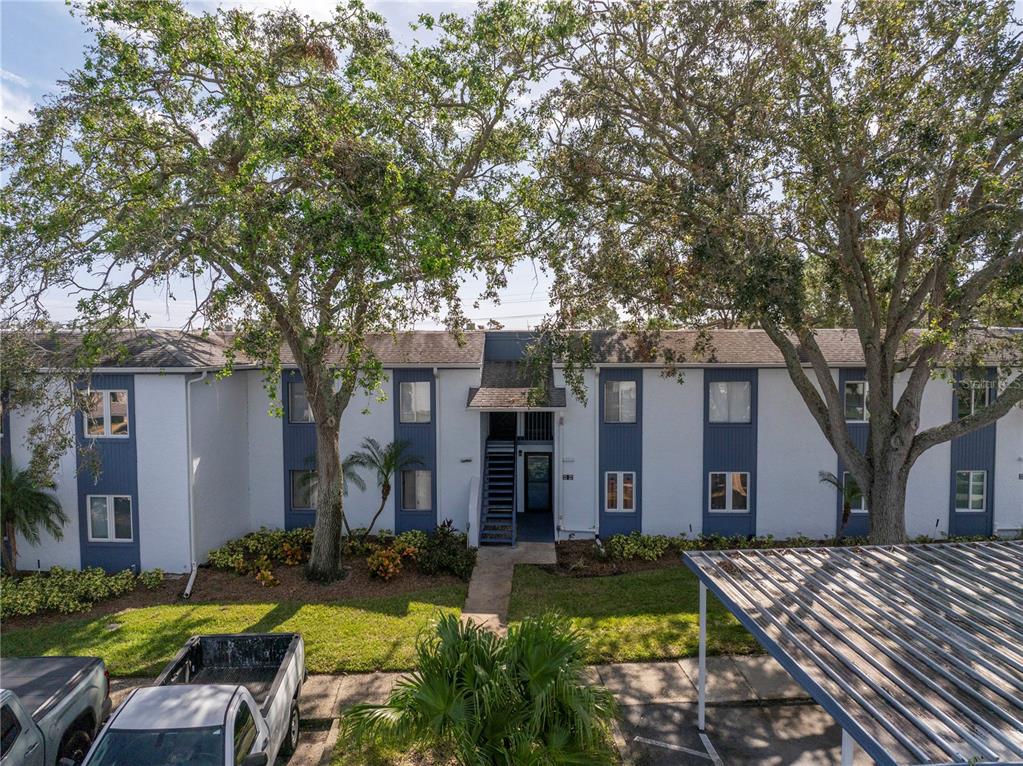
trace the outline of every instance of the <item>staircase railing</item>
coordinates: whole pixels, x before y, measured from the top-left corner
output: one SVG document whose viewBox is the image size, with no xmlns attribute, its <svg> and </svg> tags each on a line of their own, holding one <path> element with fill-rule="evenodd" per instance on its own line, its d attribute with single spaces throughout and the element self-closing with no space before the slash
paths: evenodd
<svg viewBox="0 0 1023 766">
<path fill-rule="evenodd" d="M 511 527 L 511 544 L 513 547 L 517 546 L 517 521 L 518 499 L 517 467 L 518 465 L 518 448 L 519 438 L 517 435 L 513 441 L 512 458 L 512 501 L 511 518 L 512 522 Z"/>
<path fill-rule="evenodd" d="M 468 509 L 467 516 L 469 529 L 468 540 L 469 547 L 479 547 L 480 532 L 482 525 L 482 494 L 480 490 L 481 482 L 479 476 L 474 476 L 470 478 Z M 475 524 L 472 523 L 473 519 L 477 520 Z"/>
</svg>

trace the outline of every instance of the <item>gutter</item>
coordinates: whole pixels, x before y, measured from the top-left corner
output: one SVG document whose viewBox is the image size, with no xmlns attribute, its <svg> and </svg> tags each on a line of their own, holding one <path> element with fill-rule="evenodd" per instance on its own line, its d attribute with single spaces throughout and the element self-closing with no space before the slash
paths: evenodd
<svg viewBox="0 0 1023 766">
<path fill-rule="evenodd" d="M 441 479 L 441 472 L 440 468 L 442 452 L 441 445 L 442 429 L 440 425 L 442 421 L 441 416 L 440 368 L 432 367 L 433 379 L 433 390 L 435 401 L 434 425 L 435 433 L 435 453 L 433 482 L 435 489 L 436 502 L 435 517 L 435 524 L 440 524 L 441 520 L 439 517 L 440 509 L 444 507 L 441 499 L 443 483 Z M 467 518 L 467 524 L 471 521 Z"/>
<path fill-rule="evenodd" d="M 189 578 L 182 596 L 185 600 L 189 598 L 197 575 L 196 546 L 195 541 L 194 472 L 192 438 L 191 385 L 203 381 L 208 377 L 210 371 L 203 371 L 199 376 L 186 380 L 186 423 L 188 486 L 188 520 L 189 554 L 191 565 Z"/>
</svg>

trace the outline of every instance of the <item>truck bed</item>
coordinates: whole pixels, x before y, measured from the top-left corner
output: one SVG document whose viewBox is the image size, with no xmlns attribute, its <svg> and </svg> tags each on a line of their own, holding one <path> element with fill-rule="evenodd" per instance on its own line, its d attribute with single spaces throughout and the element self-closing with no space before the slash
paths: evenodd
<svg viewBox="0 0 1023 766">
<path fill-rule="evenodd" d="M 176 684 L 223 684 L 244 686 L 262 708 L 272 695 L 290 655 L 295 651 L 300 639 L 299 634 L 283 633 L 198 636 L 189 639 L 183 648 L 156 680 L 155 685 L 160 686 Z"/>
<path fill-rule="evenodd" d="M 94 657 L 38 657 L 34 658 L 4 658 L 0 663 L 0 681 L 3 687 L 15 693 L 25 708 L 37 723 L 59 702 L 68 696 L 101 660 Z"/>
</svg>

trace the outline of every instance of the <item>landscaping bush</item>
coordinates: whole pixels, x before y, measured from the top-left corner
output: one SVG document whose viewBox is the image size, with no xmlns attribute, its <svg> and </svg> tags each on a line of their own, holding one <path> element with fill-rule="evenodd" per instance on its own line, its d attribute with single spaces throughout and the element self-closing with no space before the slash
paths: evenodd
<svg viewBox="0 0 1023 766">
<path fill-rule="evenodd" d="M 258 531 L 227 542 L 208 553 L 208 562 L 213 568 L 244 574 L 252 572 L 258 574 L 271 568 L 275 562 L 292 566 L 300 564 L 307 559 L 312 546 L 313 529 L 305 527 L 289 530 L 263 528 Z"/>
<path fill-rule="evenodd" d="M 379 546 L 371 552 L 367 558 L 367 562 L 371 576 L 385 581 L 389 581 L 398 575 L 402 569 L 402 555 L 400 551 L 391 546 Z"/>
<path fill-rule="evenodd" d="M 417 550 L 416 559 L 419 570 L 427 575 L 449 573 L 465 581 L 470 579 L 476 560 L 477 550 L 468 546 L 466 535 L 455 530 L 452 520 L 448 519 L 443 522 L 431 533 L 426 536 L 426 541 Z"/>
<path fill-rule="evenodd" d="M 159 568 L 143 571 L 138 577 L 139 582 L 148 590 L 153 590 L 159 587 L 162 583 L 164 578 L 164 574 L 163 570 Z"/>
<path fill-rule="evenodd" d="M 129 569 L 110 576 L 99 568 L 91 568 L 80 571 L 53 567 L 46 573 L 38 573 L 19 578 L 4 577 L 0 586 L 0 617 L 27 616 L 46 611 L 58 611 L 64 613 L 80 612 L 90 608 L 94 603 L 128 593 L 134 589 L 138 578 Z"/>
<path fill-rule="evenodd" d="M 638 560 L 654 561 L 662 557 L 669 550 L 670 544 L 669 537 L 662 535 L 644 535 L 636 532 L 626 535 L 613 535 L 607 542 L 605 548 L 608 556 L 617 560 Z"/>
</svg>

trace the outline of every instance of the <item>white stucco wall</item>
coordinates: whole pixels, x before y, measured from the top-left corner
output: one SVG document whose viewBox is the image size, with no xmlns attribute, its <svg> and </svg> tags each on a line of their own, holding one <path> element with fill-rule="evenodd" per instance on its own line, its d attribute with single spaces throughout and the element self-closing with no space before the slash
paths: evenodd
<svg viewBox="0 0 1023 766">
<path fill-rule="evenodd" d="M 648 369 L 643 371 L 642 406 L 642 438 L 643 466 L 640 484 L 643 534 L 684 534 L 693 537 L 700 533 L 702 525 L 703 418 L 703 371 L 699 369 L 686 369 L 682 384 L 676 377 L 665 377 L 659 369 Z"/>
<path fill-rule="evenodd" d="M 786 538 L 797 535 L 821 538 L 834 536 L 837 517 L 836 488 L 819 480 L 820 471 L 836 472 L 837 456 L 818 426 L 792 382 L 787 370 L 763 368 L 758 374 L 757 510 L 757 534 Z"/>
<path fill-rule="evenodd" d="M 342 458 L 346 459 L 351 454 L 361 448 L 362 441 L 367 437 L 373 437 L 384 447 L 394 439 L 393 418 L 393 401 L 387 396 L 391 390 L 391 379 L 388 373 L 381 382 L 379 390 L 371 392 L 360 390 L 356 392 L 342 417 L 340 441 Z M 364 491 L 350 485 L 345 501 L 345 512 L 351 528 L 367 527 L 380 505 L 380 490 L 376 482 L 376 476 L 367 469 L 359 469 L 367 485 Z M 375 530 L 394 529 L 394 497 L 393 492 L 374 526 Z"/>
<path fill-rule="evenodd" d="M 143 569 L 160 568 L 168 572 L 182 573 L 190 570 L 186 412 L 185 393 L 185 375 L 171 374 L 140 374 L 134 376 L 139 519 L 140 562 Z"/>
<path fill-rule="evenodd" d="M 998 422 L 996 433 L 996 447 L 994 504 L 994 527 L 996 534 L 1017 534 L 1023 531 L 1023 407 L 1015 406 Z"/>
<path fill-rule="evenodd" d="M 586 404 L 579 400 L 565 383 L 563 371 L 555 368 L 554 375 L 555 385 L 567 387 L 567 406 L 564 412 L 564 423 L 560 425 L 561 437 L 559 464 L 554 469 L 560 485 L 560 495 L 556 494 L 558 509 L 559 540 L 574 537 L 592 537 L 597 531 L 597 461 L 598 438 L 596 418 L 598 407 L 596 379 L 598 374 L 595 370 L 584 371 L 584 384 L 588 393 Z M 560 478 L 567 474 L 574 476 L 570 481 Z"/>
<path fill-rule="evenodd" d="M 469 523 L 468 505 L 470 482 L 480 474 L 480 412 L 468 410 L 466 404 L 470 387 L 480 386 L 480 369 L 441 369 L 436 372 L 437 424 L 436 439 L 438 486 L 438 523 L 449 517 L 458 529 L 466 530 Z"/>
<path fill-rule="evenodd" d="M 913 537 L 922 535 L 943 536 L 948 533 L 951 459 L 951 445 L 949 441 L 935 446 L 920 456 L 911 470 L 907 485 L 905 514 L 907 535 Z M 945 380 L 931 379 L 925 386 L 921 407 L 920 431 L 949 422 L 951 417 L 953 389 Z M 896 380 L 895 392 L 896 402 L 904 389 L 908 375 L 900 375 Z"/>
<path fill-rule="evenodd" d="M 212 375 L 191 384 L 193 495 L 195 530 L 196 559 L 200 564 L 206 562 L 208 551 L 250 531 L 249 487 L 248 383 L 244 373 L 237 373 L 220 380 Z"/>
<path fill-rule="evenodd" d="M 52 565 L 75 569 L 81 567 L 81 554 L 79 532 L 79 513 L 77 499 L 77 458 L 73 446 L 60 457 L 54 478 L 56 486 L 53 491 L 68 519 L 68 523 L 64 526 L 62 539 L 58 540 L 43 531 L 39 546 L 33 546 L 19 536 L 18 543 L 18 568 L 25 570 L 49 569 Z M 15 411 L 10 412 L 11 450 L 13 467 L 17 470 L 27 468 L 31 452 L 25 440 L 33 419 L 32 413 Z M 74 432 L 74 422 L 68 419 L 67 428 L 73 444 Z"/>
<path fill-rule="evenodd" d="M 234 375 L 244 376 L 247 389 L 248 437 L 248 501 L 250 529 L 256 530 L 263 526 L 274 528 L 284 528 L 283 435 L 281 418 L 268 414 L 271 406 L 270 398 L 264 387 L 262 371 L 245 371 Z M 277 391 L 279 404 L 280 386 L 278 382 Z"/>
</svg>

